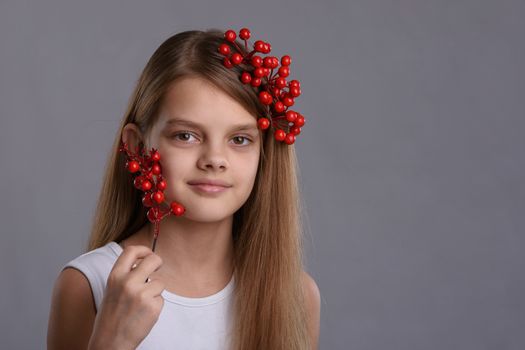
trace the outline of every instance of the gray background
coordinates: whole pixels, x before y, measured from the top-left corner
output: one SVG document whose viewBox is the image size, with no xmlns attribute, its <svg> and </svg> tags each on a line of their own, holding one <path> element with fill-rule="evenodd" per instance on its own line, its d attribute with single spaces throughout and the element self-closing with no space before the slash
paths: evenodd
<svg viewBox="0 0 525 350">
<path fill-rule="evenodd" d="M 456 349 L 525 349 L 524 211 L 525 207 L 525 105 L 525 3 L 521 1 L 408 1 L 259 1 L 183 2 L 167 1 L 31 1 L 3 1 L 0 5 L 0 63 L 1 251 L 0 340 L 2 349 L 44 349 L 52 286 L 61 266 L 83 252 L 108 153 L 119 122 L 138 75 L 155 48 L 171 34 L 190 29 L 250 27 L 254 38 L 270 41 L 274 55 L 290 54 L 293 59 L 291 77 L 301 80 L 303 94 L 295 104 L 308 120 L 296 145 L 301 166 L 301 187 L 307 207 L 307 268 L 320 287 L 322 298 L 320 349 L 365 349 Z"/>
</svg>

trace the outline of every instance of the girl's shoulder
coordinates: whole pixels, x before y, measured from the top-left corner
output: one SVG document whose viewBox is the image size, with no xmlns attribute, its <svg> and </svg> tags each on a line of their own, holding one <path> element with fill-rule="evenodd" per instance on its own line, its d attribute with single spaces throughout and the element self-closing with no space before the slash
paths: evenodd
<svg viewBox="0 0 525 350">
<path fill-rule="evenodd" d="M 302 275 L 303 288 L 305 297 L 306 309 L 308 313 L 308 326 L 310 338 L 312 343 L 317 350 L 319 337 L 320 327 L 320 317 L 321 299 L 319 287 L 313 277 L 303 270 Z"/>
<path fill-rule="evenodd" d="M 122 249 L 119 244 L 113 241 L 111 241 L 100 247 L 81 254 L 68 262 L 64 267 L 68 266 L 69 264 L 73 264 L 77 263 L 91 265 L 100 265 L 106 263 L 114 263 L 122 251 Z"/>
<path fill-rule="evenodd" d="M 118 243 L 112 241 L 100 247 L 84 253 L 67 262 L 67 263 L 63 265 L 62 270 L 69 268 L 73 268 L 81 272 L 87 279 L 91 288 L 97 310 L 102 300 L 104 290 L 106 286 L 107 279 L 112 269 L 115 262 L 122 251 L 122 249 Z"/>
</svg>

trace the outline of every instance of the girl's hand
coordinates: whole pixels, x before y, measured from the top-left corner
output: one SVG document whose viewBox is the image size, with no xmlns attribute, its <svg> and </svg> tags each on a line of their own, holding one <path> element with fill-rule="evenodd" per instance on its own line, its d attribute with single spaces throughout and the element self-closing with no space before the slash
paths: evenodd
<svg viewBox="0 0 525 350">
<path fill-rule="evenodd" d="M 164 300 L 161 294 L 166 285 L 159 279 L 152 279 L 147 283 L 145 282 L 149 275 L 162 265 L 162 259 L 150 249 L 144 246 L 132 245 L 124 248 L 122 253 L 116 261 L 108 277 L 106 288 L 100 309 L 96 316 L 89 348 L 94 349 L 102 348 L 135 349 L 148 334 L 156 322 L 164 304 Z M 139 259 L 143 259 L 135 269 L 133 265 Z"/>
</svg>

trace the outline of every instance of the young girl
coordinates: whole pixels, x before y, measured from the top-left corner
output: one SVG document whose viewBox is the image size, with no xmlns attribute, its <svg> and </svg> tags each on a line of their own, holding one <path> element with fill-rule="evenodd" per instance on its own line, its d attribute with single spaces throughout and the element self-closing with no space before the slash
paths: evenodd
<svg viewBox="0 0 525 350">
<path fill-rule="evenodd" d="M 224 43 L 246 55 L 247 51 L 238 41 L 224 40 L 230 34 L 214 29 L 206 31 L 186 31 L 172 36 L 157 49 L 142 72 L 115 140 L 104 180 L 87 251 L 65 265 L 55 283 L 48 328 L 48 349 L 301 349 L 317 349 L 319 332 L 320 296 L 316 282 L 303 270 L 299 199 L 295 151 L 293 145 L 278 141 L 273 131 L 261 129 L 258 120 L 269 112 L 258 95 L 259 87 L 241 82 L 241 73 L 251 68 L 245 63 L 227 66 L 217 48 Z M 184 204 L 185 211 L 183 216 L 170 215 L 161 220 L 157 246 L 152 252 L 153 226 L 147 218 L 140 191 L 135 188 L 126 166 L 125 154 L 118 151 L 122 141 L 134 148 L 157 149 L 161 156 L 162 174 L 167 181 L 166 198 Z"/>
</svg>

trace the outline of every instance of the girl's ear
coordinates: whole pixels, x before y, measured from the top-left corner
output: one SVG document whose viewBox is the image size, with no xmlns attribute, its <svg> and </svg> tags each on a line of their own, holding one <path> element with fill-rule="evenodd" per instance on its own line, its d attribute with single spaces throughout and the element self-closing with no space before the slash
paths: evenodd
<svg viewBox="0 0 525 350">
<path fill-rule="evenodd" d="M 139 150 L 144 147 L 144 143 L 143 136 L 140 130 L 136 124 L 132 123 L 127 123 L 124 127 L 122 131 L 122 142 L 126 143 L 131 151 L 135 152 L 139 146 Z"/>
</svg>

